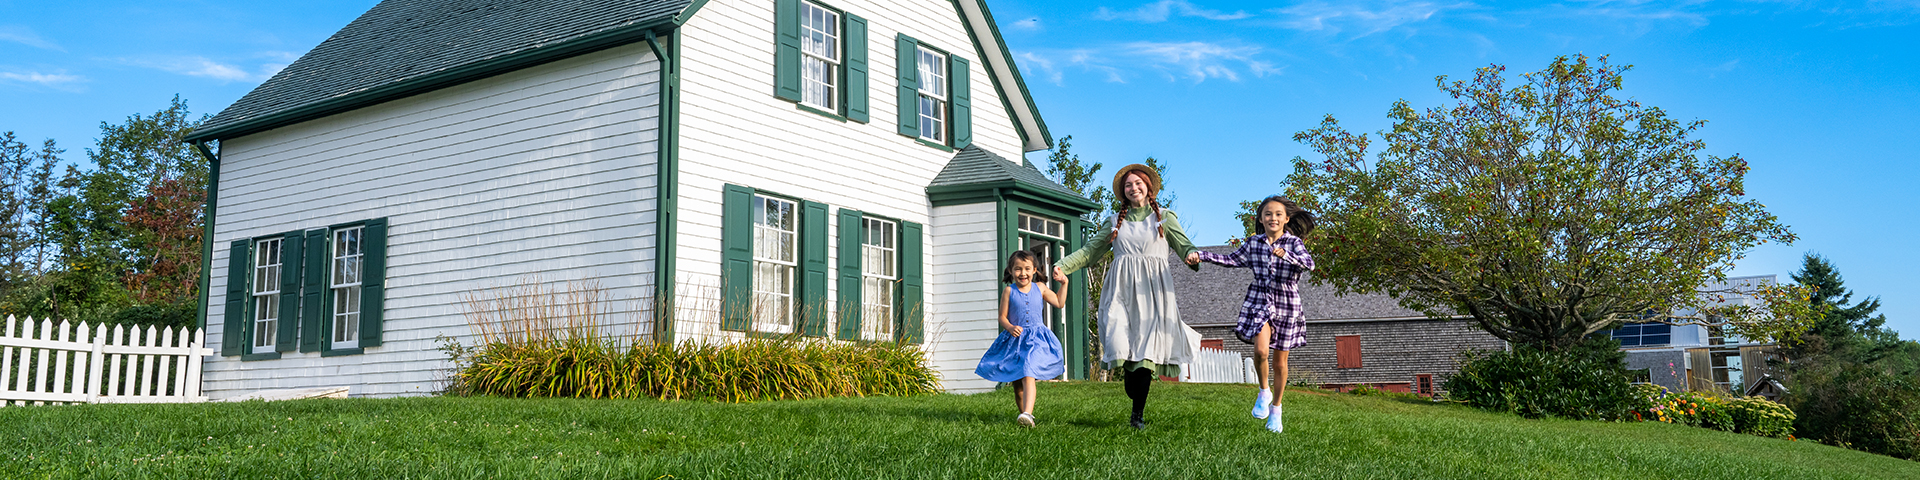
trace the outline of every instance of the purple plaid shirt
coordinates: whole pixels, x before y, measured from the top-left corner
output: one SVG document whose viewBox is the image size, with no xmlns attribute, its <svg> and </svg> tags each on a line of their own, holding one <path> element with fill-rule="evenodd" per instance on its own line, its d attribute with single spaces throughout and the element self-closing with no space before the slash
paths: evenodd
<svg viewBox="0 0 1920 480">
<path fill-rule="evenodd" d="M 1286 233 L 1271 246 L 1263 233 L 1246 239 L 1238 249 L 1226 255 L 1203 251 L 1198 252 L 1203 261 L 1231 268 L 1251 268 L 1256 279 L 1249 286 L 1239 317 L 1239 323 L 1256 325 L 1273 320 L 1292 320 L 1305 315 L 1297 288 L 1304 272 L 1314 269 L 1314 262 L 1300 238 Z M 1276 244 L 1290 254 L 1284 259 L 1272 251 Z"/>
</svg>

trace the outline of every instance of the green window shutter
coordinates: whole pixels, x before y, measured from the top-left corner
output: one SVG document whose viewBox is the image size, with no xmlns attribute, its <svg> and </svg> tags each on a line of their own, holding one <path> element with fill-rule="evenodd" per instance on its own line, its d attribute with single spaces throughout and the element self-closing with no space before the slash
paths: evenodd
<svg viewBox="0 0 1920 480">
<path fill-rule="evenodd" d="M 801 58 L 799 32 L 800 28 L 800 0 L 776 0 L 775 5 L 776 56 L 775 61 L 775 95 L 780 98 L 797 102 L 802 100 L 801 88 Z"/>
<path fill-rule="evenodd" d="M 384 324 L 384 297 L 385 273 L 387 262 L 387 245 L 388 222 L 385 218 L 366 221 L 362 233 L 362 280 L 359 343 L 360 348 L 376 347 L 382 344 Z"/>
<path fill-rule="evenodd" d="M 863 213 L 855 210 L 841 209 L 839 216 L 839 279 L 837 300 L 839 321 L 838 338 L 842 340 L 858 340 L 861 326 L 862 304 L 862 277 Z"/>
<path fill-rule="evenodd" d="M 302 277 L 304 232 L 296 231 L 282 235 L 280 302 L 280 309 L 275 344 L 275 352 L 289 352 L 297 349 L 300 317 L 300 290 Z"/>
<path fill-rule="evenodd" d="M 726 185 L 723 194 L 722 245 L 722 312 L 721 329 L 726 330 L 745 331 L 750 325 L 752 289 L 752 257 L 753 223 L 751 218 L 753 193 L 752 189 L 735 185 Z"/>
<path fill-rule="evenodd" d="M 897 53 L 898 97 L 898 134 L 918 138 L 918 91 L 917 40 L 904 34 L 898 34 L 896 39 Z"/>
<path fill-rule="evenodd" d="M 314 352 L 322 349 L 329 332 L 331 309 L 326 308 L 325 293 L 330 285 L 328 267 L 330 255 L 327 238 L 329 232 L 325 230 L 307 231 L 304 238 L 305 246 L 304 287 L 302 293 L 302 314 L 300 328 L 300 352 Z"/>
<path fill-rule="evenodd" d="M 900 263 L 901 287 L 900 292 L 900 326 L 898 330 L 904 342 L 912 344 L 921 344 L 924 340 L 924 326 L 925 310 L 923 284 L 922 224 L 910 222 L 901 222 Z"/>
<path fill-rule="evenodd" d="M 233 356 L 244 354 L 249 343 L 245 331 L 248 294 L 248 284 L 250 277 L 250 263 L 251 240 L 242 239 L 231 242 L 225 310 L 222 339 L 222 355 Z"/>
<path fill-rule="evenodd" d="M 868 31 L 866 19 L 850 14 L 845 14 L 844 35 L 845 80 L 844 84 L 846 113 L 849 120 L 865 123 L 870 120 L 869 110 L 868 49 Z"/>
<path fill-rule="evenodd" d="M 970 101 L 969 64 L 967 60 L 956 55 L 949 55 L 950 60 L 949 85 L 951 113 L 951 146 L 957 149 L 966 147 L 971 143 L 970 120 Z"/>
<path fill-rule="evenodd" d="M 801 269 L 800 313 L 803 335 L 821 337 L 827 336 L 827 326 L 830 313 L 826 306 L 830 279 L 828 271 L 828 210 L 826 204 L 802 200 L 799 230 Z"/>
</svg>

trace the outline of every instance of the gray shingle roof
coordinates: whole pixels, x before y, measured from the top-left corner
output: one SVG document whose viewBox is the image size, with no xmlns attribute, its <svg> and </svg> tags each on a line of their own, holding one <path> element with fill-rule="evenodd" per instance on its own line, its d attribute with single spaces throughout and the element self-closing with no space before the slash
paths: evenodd
<svg viewBox="0 0 1920 480">
<path fill-rule="evenodd" d="M 213 132 L 314 105 L 518 55 L 565 46 L 572 42 L 614 31 L 669 22 L 692 2 L 683 0 L 384 0 L 201 126 L 200 132 Z"/>
<path fill-rule="evenodd" d="M 959 151 L 944 169 L 934 178 L 929 187 L 955 186 L 1010 181 L 1027 184 L 1080 199 L 1081 195 L 1050 179 L 1031 164 L 1020 164 L 980 148 L 976 145 L 971 145 Z"/>
<path fill-rule="evenodd" d="M 1193 326 L 1230 325 L 1235 323 L 1248 285 L 1254 277 L 1249 269 L 1225 268 L 1207 264 L 1197 272 L 1187 268 L 1169 268 L 1169 274 L 1174 284 L 1183 321 Z M 1384 294 L 1361 294 L 1337 295 L 1332 287 L 1303 281 L 1300 290 L 1307 317 L 1310 321 L 1378 319 L 1424 317 L 1422 313 L 1399 306 L 1397 300 Z M 1231 245 L 1198 247 L 1207 251 L 1224 254 L 1235 250 Z M 1169 258 L 1173 266 L 1183 265 L 1179 259 Z"/>
</svg>

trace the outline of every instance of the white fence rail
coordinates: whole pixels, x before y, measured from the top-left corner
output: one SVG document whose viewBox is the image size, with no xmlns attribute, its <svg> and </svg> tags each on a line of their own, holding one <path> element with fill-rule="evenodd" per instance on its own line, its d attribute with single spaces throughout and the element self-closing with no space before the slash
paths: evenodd
<svg viewBox="0 0 1920 480">
<path fill-rule="evenodd" d="M 1183 366 L 1180 381 L 1199 383 L 1257 383 L 1252 360 L 1243 358 L 1235 352 L 1210 348 L 1199 348 L 1192 364 Z"/>
<path fill-rule="evenodd" d="M 0 329 L 0 406 L 78 403 L 182 403 L 207 401 L 200 391 L 201 369 L 203 359 L 216 353 L 205 346 L 205 332 L 188 329 L 92 325 L 29 319 L 19 320 L 9 315 Z"/>
</svg>

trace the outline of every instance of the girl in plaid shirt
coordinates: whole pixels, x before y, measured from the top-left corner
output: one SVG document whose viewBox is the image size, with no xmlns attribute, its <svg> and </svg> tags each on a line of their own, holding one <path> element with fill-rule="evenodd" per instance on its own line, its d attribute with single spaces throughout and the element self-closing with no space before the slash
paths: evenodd
<svg viewBox="0 0 1920 480">
<path fill-rule="evenodd" d="M 1227 255 L 1199 251 L 1189 254 L 1188 261 L 1199 260 L 1230 268 L 1251 268 L 1256 276 L 1243 301 L 1235 332 L 1241 340 L 1253 344 L 1261 388 L 1252 416 L 1266 419 L 1268 430 L 1282 432 L 1282 401 L 1288 376 L 1288 355 L 1290 350 L 1305 344 L 1305 319 L 1298 290 L 1299 280 L 1316 265 L 1301 239 L 1314 228 L 1314 216 L 1283 197 L 1271 196 L 1262 200 L 1258 209 L 1257 224 L 1261 233 L 1245 239 L 1237 250 Z M 1277 378 L 1270 374 L 1269 349 L 1279 350 Z"/>
</svg>

